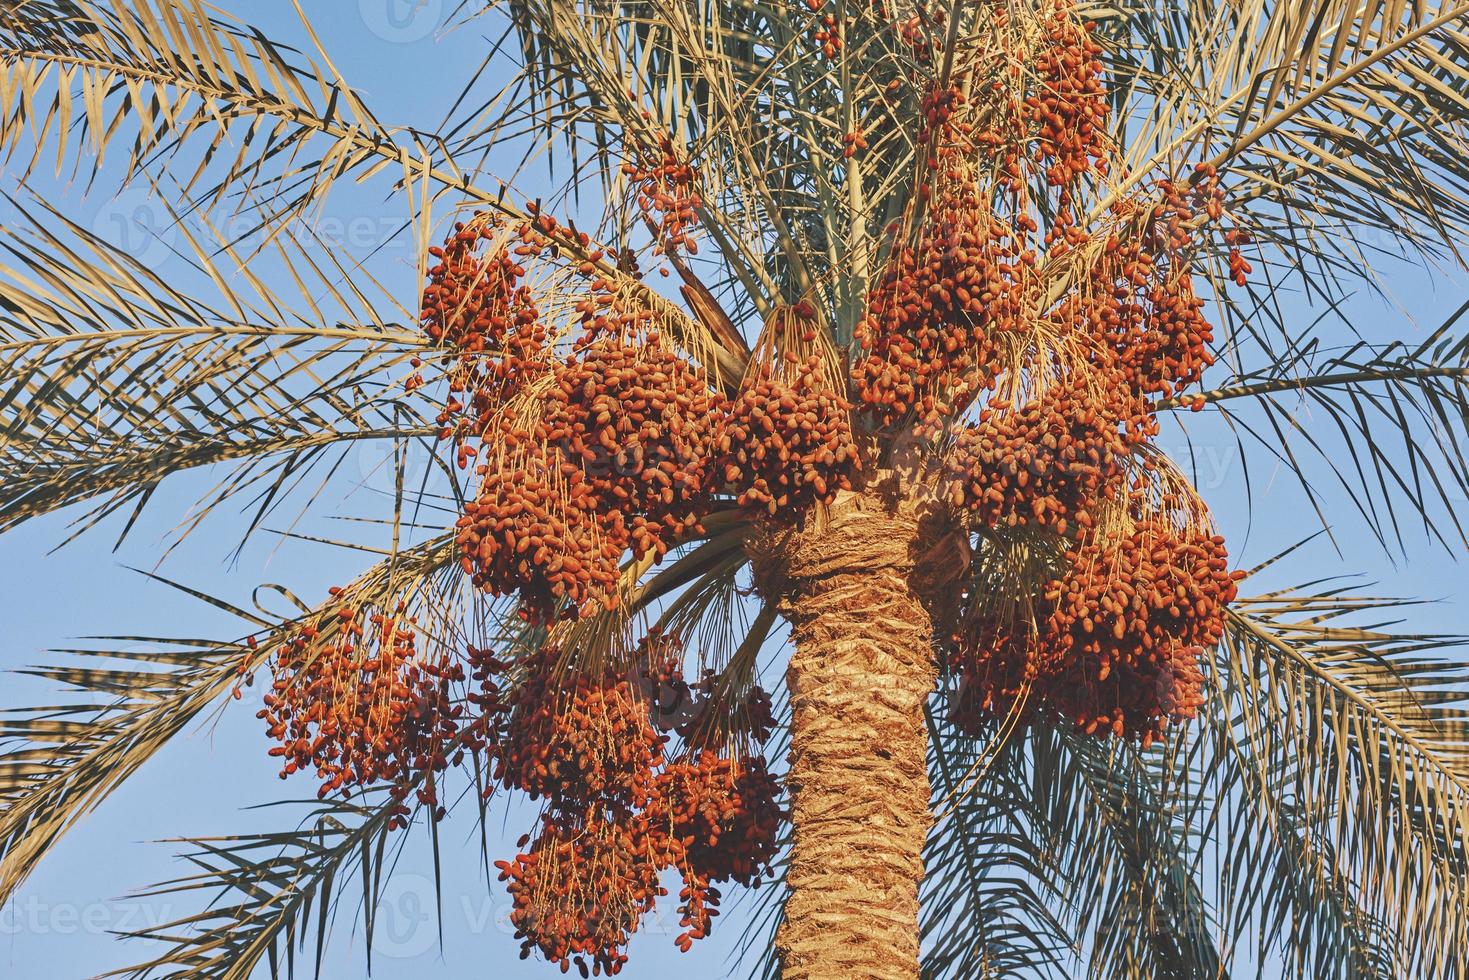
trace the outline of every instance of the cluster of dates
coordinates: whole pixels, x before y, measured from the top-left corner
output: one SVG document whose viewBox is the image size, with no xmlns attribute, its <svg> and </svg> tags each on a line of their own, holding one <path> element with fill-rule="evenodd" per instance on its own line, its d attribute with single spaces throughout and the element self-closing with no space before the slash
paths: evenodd
<svg viewBox="0 0 1469 980">
<path fill-rule="evenodd" d="M 515 595 L 523 615 L 538 624 L 578 616 L 591 606 L 616 607 L 621 563 L 627 558 L 661 560 L 670 547 L 700 529 L 702 519 L 722 503 L 761 512 L 767 520 L 798 521 L 807 507 L 849 487 L 858 463 L 847 402 L 816 358 L 775 357 L 755 366 L 738 390 L 727 396 L 654 323 L 650 312 L 623 301 L 596 252 L 578 267 L 587 281 L 585 297 L 576 307 L 583 333 L 575 343 L 557 346 L 522 284 L 520 259 L 554 250 L 554 237 L 574 234 L 544 214 L 509 234 L 489 235 L 490 224 L 477 220 L 457 228 L 438 256 L 425 297 L 424 322 L 456 364 L 454 397 L 444 415 L 461 419 L 442 431 L 457 440 L 461 467 L 473 461 L 479 487 L 456 524 L 461 566 L 479 588 L 494 595 Z M 500 363 L 506 350 L 519 352 Z M 634 179 L 654 179 L 637 170 Z"/>
<path fill-rule="evenodd" d="M 683 880 L 678 909 L 684 931 L 674 941 L 683 950 L 707 935 L 718 912 L 720 882 L 755 883 L 764 878 L 775 855 L 784 814 L 779 801 L 779 787 L 754 745 L 769 735 L 768 699 L 757 691 L 751 699 L 757 718 L 745 736 L 754 740 L 746 751 L 729 752 L 723 743 L 690 735 L 670 754 L 670 736 L 656 723 L 682 704 L 685 732 L 705 731 L 698 717 L 711 703 L 683 681 L 677 644 L 655 636 L 640 649 L 660 651 L 655 663 L 644 656 L 635 672 L 573 667 L 555 647 L 547 646 L 514 666 L 475 652 L 479 672 L 487 676 L 517 670 L 521 678 L 496 705 L 502 722 L 492 750 L 496 783 L 545 801 L 538 829 L 520 839 L 520 853 L 496 864 L 513 900 L 511 916 L 525 957 L 537 951 L 548 961 L 595 974 L 617 974 L 626 961 L 625 945 L 665 891 L 659 877 L 671 868 Z"/>
<path fill-rule="evenodd" d="M 634 159 L 623 164 L 621 170 L 633 188 L 635 204 L 655 230 L 654 254 L 697 254 L 698 248 L 692 233 L 698 226 L 698 210 L 703 204 L 697 188 L 700 176 L 698 169 L 678 152 L 670 135 L 659 135 L 655 145 L 635 147 Z"/>
<path fill-rule="evenodd" d="M 983 606 L 967 617 L 950 650 L 950 666 L 959 679 L 953 719 L 961 729 L 978 735 L 987 719 L 1010 719 L 1021 722 L 1037 718 L 1072 724 L 1082 733 L 1136 739 L 1147 745 L 1164 732 L 1170 722 L 1192 718 L 1203 701 L 1200 656 L 1221 640 L 1226 608 L 1236 595 L 1238 573 L 1230 573 L 1223 538 L 1156 515 L 1137 518 L 1121 528 L 1094 528 L 1064 548 L 1056 571 L 1022 614 Z"/>
<path fill-rule="evenodd" d="M 286 639 L 271 661 L 272 685 L 257 716 L 266 723 L 269 736 L 278 743 L 269 755 L 283 759 L 282 779 L 298 771 L 313 771 L 320 782 L 319 796 L 349 795 L 364 786 L 387 785 L 392 798 L 390 828 L 395 829 L 407 821 L 410 795 L 437 816 L 443 816 L 433 777 L 474 747 L 478 734 L 462 725 L 463 709 L 452 696 L 451 686 L 466 679 L 463 667 L 445 655 L 427 656 L 418 651 L 418 627 L 402 606 L 388 611 L 374 611 L 345 600 L 319 623 L 302 625 Z"/>
<path fill-rule="evenodd" d="M 1027 535 L 1032 547 L 1052 552 L 1059 567 L 1023 586 L 1037 593 L 1026 617 L 970 596 L 948 658 L 960 693 L 956 715 L 968 727 L 1018 714 L 1071 721 L 1085 732 L 1151 740 L 1173 720 L 1189 718 L 1201 699 L 1200 653 L 1220 637 L 1224 607 L 1235 593 L 1223 546 L 1193 500 L 1136 505 L 1128 477 L 1157 434 L 1156 403 L 1177 396 L 1212 364 L 1213 333 L 1193 284 L 1201 227 L 1224 218 L 1224 195 L 1212 167 L 1200 166 L 1187 179 L 1114 190 L 1108 161 L 1114 158 L 1102 50 L 1070 0 L 1054 0 L 1032 10 L 989 4 L 984 39 L 997 57 L 974 59 L 986 75 L 928 91 L 917 141 L 928 153 L 909 217 L 892 227 L 896 242 L 869 295 L 852 381 L 872 426 L 929 433 L 944 452 L 945 498 L 985 540 Z M 1232 229 L 1230 271 L 1237 280 L 1249 271 L 1237 248 L 1249 238 Z"/>
</svg>

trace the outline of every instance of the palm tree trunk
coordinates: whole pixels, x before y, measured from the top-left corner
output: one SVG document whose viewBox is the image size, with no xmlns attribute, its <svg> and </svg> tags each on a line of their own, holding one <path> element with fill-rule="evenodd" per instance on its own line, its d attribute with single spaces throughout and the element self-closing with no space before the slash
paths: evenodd
<svg viewBox="0 0 1469 980">
<path fill-rule="evenodd" d="M 913 579 L 920 534 L 917 519 L 868 496 L 844 492 L 821 524 L 794 535 L 781 547 L 782 609 L 792 625 L 795 648 L 787 673 L 793 712 L 789 777 L 792 799 L 793 835 L 786 915 L 776 941 L 785 980 L 915 980 L 919 975 L 918 887 L 923 874 L 922 851 L 931 820 L 923 707 L 936 682 L 931 619 Z"/>
</svg>

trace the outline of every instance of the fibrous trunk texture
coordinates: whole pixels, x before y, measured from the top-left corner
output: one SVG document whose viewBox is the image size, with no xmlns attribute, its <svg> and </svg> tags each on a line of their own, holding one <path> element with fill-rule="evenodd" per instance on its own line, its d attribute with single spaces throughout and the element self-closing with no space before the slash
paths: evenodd
<svg viewBox="0 0 1469 980">
<path fill-rule="evenodd" d="M 789 782 L 792 798 L 793 835 L 786 916 L 776 940 L 785 980 L 903 979 L 919 977 L 918 888 L 923 873 L 922 851 L 931 822 L 924 704 L 936 682 L 931 619 L 915 583 L 915 556 L 920 550 L 919 521 L 910 513 L 870 496 L 843 493 L 820 523 L 792 536 L 780 546 L 781 606 L 792 626 L 795 650 L 787 672 L 793 712 Z"/>
</svg>

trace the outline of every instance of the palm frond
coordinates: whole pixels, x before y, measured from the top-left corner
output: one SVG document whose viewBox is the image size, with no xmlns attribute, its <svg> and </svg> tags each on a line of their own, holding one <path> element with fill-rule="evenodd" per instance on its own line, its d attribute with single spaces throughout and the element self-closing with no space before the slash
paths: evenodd
<svg viewBox="0 0 1469 980">
<path fill-rule="evenodd" d="M 317 805 L 305 825 L 289 830 L 221 838 L 194 838 L 181 842 L 198 849 L 184 856 L 196 869 L 194 873 L 150 888 L 137 897 L 178 899 L 198 895 L 210 896 L 208 907 L 184 917 L 128 934 L 124 938 L 167 944 L 167 949 L 144 963 L 107 974 L 142 979 L 152 977 L 248 980 L 264 962 L 272 977 L 295 977 L 298 955 L 309 948 L 315 952 L 309 973 L 319 977 L 328 933 L 339 903 L 356 895 L 361 901 L 360 914 L 370 949 L 380 896 L 390 877 L 392 831 L 387 827 L 393 806 L 365 799 L 353 802 L 335 801 Z"/>
<path fill-rule="evenodd" d="M 384 169 L 398 153 L 372 146 L 394 146 L 389 134 L 327 64 L 325 68 L 243 26 L 222 20 L 197 0 L 149 0 L 139 4 L 28 0 L 0 35 L 0 109 L 3 113 L 0 148 L 14 154 L 28 136 L 35 149 L 21 172 L 24 178 L 51 152 L 60 172 L 72 148 L 78 166 L 87 161 L 94 179 L 111 148 L 128 145 L 127 177 L 170 162 L 197 137 L 207 142 L 206 160 L 234 151 L 221 179 L 205 187 L 204 168 L 189 160 L 180 197 L 219 201 L 244 187 L 263 192 L 261 221 L 278 226 L 319 200 L 338 177 L 369 166 Z M 311 145 L 318 135 L 326 140 L 313 151 Z"/>
<path fill-rule="evenodd" d="M 97 806 L 166 743 L 215 704 L 227 698 L 244 677 L 256 671 L 289 635 L 293 621 L 268 619 L 179 585 L 184 591 L 239 617 L 262 639 L 253 648 L 244 640 L 154 640 L 157 651 L 130 652 L 104 649 L 76 652 L 99 665 L 43 667 L 32 672 L 82 695 L 74 702 L 10 710 L 0 725 L 0 733 L 7 750 L 0 758 L 0 901 L 12 894 L 63 834 Z M 409 585 L 429 581 L 445 570 L 454 571 L 452 534 L 418 545 L 373 566 L 350 585 L 353 593 L 377 597 L 382 604 L 396 598 Z M 311 616 L 329 615 L 340 604 L 331 599 Z"/>
<path fill-rule="evenodd" d="M 1047 841 L 1037 832 L 1034 809 L 1038 779 L 1032 783 L 1025 738 L 1005 740 L 1000 747 L 958 734 L 930 705 L 927 715 L 930 745 L 930 770 L 939 816 L 926 847 L 925 866 L 929 871 L 921 898 L 924 977 L 1065 977 L 1075 939 L 1052 910 L 1070 884 Z"/>
<path fill-rule="evenodd" d="M 1076 911 L 1079 926 L 1090 939 L 1090 974 L 1098 976 L 1220 976 L 1226 968 L 1226 953 L 1221 950 L 1212 897 L 1201 882 L 1203 851 L 1193 801 L 1176 789 L 1177 770 L 1166 754 L 1150 756 L 1127 748 L 1113 749 L 1069 732 L 1058 733 L 1065 769 L 1071 770 L 1049 792 L 1085 791 L 1066 824 L 1075 836 L 1068 844 L 1073 887 L 1068 896 Z M 1046 757 L 1037 745 L 1037 757 Z"/>
<path fill-rule="evenodd" d="M 426 352 L 427 340 L 415 331 L 329 321 L 308 311 L 293 315 L 278 294 L 268 310 L 247 305 L 237 288 L 221 287 L 223 307 L 206 304 L 174 288 L 132 258 L 75 225 L 65 238 L 35 222 L 30 237 L 8 228 L 2 241 L 17 264 L 0 266 L 0 356 L 7 384 L 0 396 L 1 469 L 0 526 L 9 526 L 80 500 L 103 498 L 79 523 L 84 527 L 128 504 L 141 505 L 166 477 L 184 470 L 233 461 L 240 467 L 200 504 L 195 521 L 224 499 L 254 487 L 264 508 L 280 501 L 288 480 L 298 481 L 313 462 L 367 439 L 405 445 L 411 439 L 432 440 L 435 429 L 423 414 L 424 400 L 404 397 L 411 359 Z M 196 261 L 218 283 L 226 278 L 201 248 Z"/>
<path fill-rule="evenodd" d="M 1310 924 L 1278 938 L 1288 961 L 1336 963 L 1344 975 L 1351 964 L 1393 975 L 1453 975 L 1466 969 L 1463 909 L 1469 869 L 1469 725 L 1462 665 L 1441 655 L 1459 644 L 1457 638 L 1392 632 L 1388 624 L 1348 625 L 1370 616 L 1395 615 L 1402 603 L 1333 594 L 1274 593 L 1241 602 L 1233 613 L 1218 665 L 1219 725 L 1230 728 L 1223 751 L 1234 755 L 1247 789 L 1221 863 L 1240 883 L 1239 907 L 1259 910 L 1265 926 L 1288 921 Z"/>
<path fill-rule="evenodd" d="M 1398 334 L 1358 329 L 1345 307 L 1349 292 L 1365 285 L 1386 294 L 1389 265 L 1409 257 L 1429 263 L 1455 259 L 1469 216 L 1469 153 L 1469 5 L 1454 2 L 1399 4 L 1334 0 L 1301 3 L 1192 1 L 1181 6 L 1138 2 L 1096 11 L 1114 59 L 1117 140 L 1124 149 L 1126 172 L 1110 199 L 1160 177 L 1190 178 L 1195 163 L 1219 166 L 1230 221 L 1255 237 L 1249 252 L 1260 282 L 1239 295 L 1225 290 L 1224 246 L 1202 257 L 1224 334 L 1216 344 L 1236 376 L 1215 381 L 1205 400 L 1261 395 L 1250 418 L 1221 404 L 1241 440 L 1262 444 L 1301 485 L 1326 525 L 1325 501 L 1305 476 L 1315 457 L 1356 501 L 1365 522 L 1384 546 L 1401 545 L 1406 516 L 1456 549 L 1465 537 L 1455 506 L 1464 473 L 1457 440 L 1464 420 L 1463 350 L 1441 330 L 1415 351 L 1373 339 Z M 1298 306 L 1281 302 L 1292 290 L 1325 313 L 1302 328 Z M 1303 381 L 1296 410 L 1285 409 L 1279 398 L 1286 378 Z"/>
<path fill-rule="evenodd" d="M 1469 339 L 1456 329 L 1467 307 L 1460 307 L 1418 344 L 1358 342 L 1333 348 L 1310 338 L 1290 352 L 1261 360 L 1261 367 L 1238 371 L 1214 388 L 1164 403 L 1166 409 L 1198 404 L 1211 405 L 1238 440 L 1257 446 L 1285 464 L 1286 475 L 1299 483 L 1329 532 L 1324 491 L 1312 481 L 1316 473 L 1345 491 L 1328 499 L 1348 498 L 1382 547 L 1404 549 L 1404 532 L 1416 523 L 1454 552 L 1467 543 L 1462 502 L 1469 493 L 1469 468 L 1463 455 L 1469 419 Z"/>
<path fill-rule="evenodd" d="M 425 255 L 434 202 L 446 197 L 453 207 L 479 206 L 515 222 L 531 220 L 531 212 L 512 203 L 507 182 L 477 183 L 479 168 L 461 168 L 446 152 L 446 141 L 383 125 L 333 68 L 324 50 L 317 44 L 318 64 L 217 15 L 196 0 L 153 0 L 140 4 L 31 1 L 22 7 L 26 16 L 0 26 L 0 150 L 13 152 L 28 138 L 35 150 L 25 173 L 50 149 L 63 161 L 69 146 L 79 154 L 90 143 L 91 178 L 96 177 L 104 159 L 100 146 L 127 130 L 134 135 L 124 185 L 144 175 L 156 187 L 164 170 L 181 174 L 171 194 L 185 203 L 177 212 L 209 215 L 224 207 L 228 216 L 248 218 L 245 229 L 225 242 L 256 239 L 252 255 L 270 247 L 293 223 L 319 208 L 337 182 L 348 175 L 358 184 L 387 173 L 393 189 L 408 199 L 403 229 L 414 232 L 415 255 Z M 676 340 L 717 378 L 739 370 L 723 339 L 612 261 L 599 260 L 600 274 L 658 316 Z M 551 235 L 563 255 L 582 261 L 596 249 L 565 227 Z M 240 147 L 220 177 L 209 164 L 227 145 Z M 193 57 L 178 56 L 179 43 L 187 37 Z M 205 144 L 199 153 L 181 156 L 195 142 Z"/>
<path fill-rule="evenodd" d="M 1232 196 L 1231 207 L 1287 258 L 1304 260 L 1296 271 L 1305 276 L 1334 254 L 1353 273 L 1352 235 L 1368 229 L 1430 253 L 1452 250 L 1469 217 L 1465 196 L 1465 140 L 1469 133 L 1469 64 L 1463 31 L 1469 24 L 1469 5 L 1457 2 L 1396 4 L 1343 0 L 1285 3 L 1256 0 L 1242 4 L 1192 0 L 1182 6 L 1129 2 L 1100 15 L 1116 43 L 1117 77 L 1129 80 L 1119 95 L 1118 125 L 1126 127 L 1128 181 L 1144 181 L 1161 172 L 1180 176 L 1195 163 L 1211 162 L 1223 169 Z"/>
<path fill-rule="evenodd" d="M 1372 620 L 1397 616 L 1404 603 L 1329 592 L 1281 592 L 1242 600 L 1211 669 L 1212 704 L 1199 721 L 1150 751 L 1102 744 L 1065 731 L 1037 728 L 985 749 L 936 727 L 933 744 L 983 777 L 959 780 L 941 767 L 934 786 L 953 786 L 938 806 L 960 799 L 977 817 L 1000 820 L 1008 834 L 975 853 L 1005 855 L 1010 872 L 1032 889 L 1057 923 L 1050 945 L 1031 939 L 1032 954 L 1050 947 L 1060 968 L 1100 976 L 1223 976 L 1244 965 L 1278 962 L 1303 975 L 1353 977 L 1456 975 L 1464 970 L 1461 915 L 1469 840 L 1469 734 L 1463 665 L 1444 655 L 1460 644 L 1452 637 L 1404 633 Z M 962 894 L 973 882 L 959 830 L 944 823 L 931 844 L 928 918 L 948 924 L 928 957 L 936 975 L 984 975 L 979 945 L 986 923 Z M 1046 964 L 1033 961 L 1001 975 L 1041 975 Z"/>
</svg>

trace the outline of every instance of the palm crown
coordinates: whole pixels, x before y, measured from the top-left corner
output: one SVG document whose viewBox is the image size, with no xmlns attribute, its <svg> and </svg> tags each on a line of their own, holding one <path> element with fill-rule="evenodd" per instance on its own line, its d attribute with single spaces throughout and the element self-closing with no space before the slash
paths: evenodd
<svg viewBox="0 0 1469 980">
<path fill-rule="evenodd" d="M 1464 972 L 1469 788 L 1458 668 L 1430 653 L 1450 640 L 1349 625 L 1392 603 L 1328 590 L 1242 597 L 1208 507 L 1156 441 L 1162 424 L 1227 423 L 1245 444 L 1294 471 L 1325 524 L 1334 505 L 1310 479 L 1309 452 L 1387 547 L 1408 513 L 1457 550 L 1468 360 L 1453 319 L 1419 344 L 1342 342 L 1320 323 L 1301 330 L 1270 299 L 1292 285 L 1332 306 L 1363 276 L 1367 235 L 1430 258 L 1451 253 L 1465 220 L 1469 5 L 1198 3 L 1185 4 L 531 2 L 464 14 L 502 20 L 522 60 L 511 84 L 437 133 L 384 127 L 326 58 L 302 59 L 188 1 L 117 5 L 38 0 L 2 16 L 4 141 L 89 158 L 129 136 L 128 182 L 172 183 L 185 209 L 231 201 L 329 302 L 291 311 L 255 278 L 236 241 L 188 242 L 223 304 L 194 299 L 40 201 L 26 207 L 5 281 L 4 525 L 87 501 L 83 525 L 147 500 L 165 474 L 233 464 L 203 513 L 253 488 L 268 508 L 292 492 L 297 467 L 342 443 L 435 441 L 443 486 L 414 490 L 397 470 L 383 560 L 288 619 L 251 615 L 246 637 L 43 673 L 89 697 L 18 714 L 0 774 L 0 898 L 10 894 L 62 834 L 167 740 L 259 674 L 268 690 L 261 716 L 286 771 L 315 774 L 323 802 L 308 830 L 203 844 L 196 860 L 229 901 L 152 934 L 166 945 L 138 974 L 243 977 L 326 915 L 351 873 L 375 883 L 373 849 L 405 827 L 444 819 L 455 798 L 514 788 L 542 802 L 542 817 L 500 866 L 525 950 L 607 973 L 675 870 L 684 949 L 711 929 L 722 883 L 784 878 L 785 912 L 768 968 L 788 976 L 919 975 L 964 976 L 1067 973 L 1081 956 L 1095 975 L 1219 975 L 1250 945 L 1325 975 Z M 411 201 L 424 292 L 389 312 L 354 259 L 287 231 L 343 178 L 383 181 Z M 572 160 L 565 194 L 523 202 L 478 162 L 505 140 Z M 787 689 L 766 695 L 755 668 L 789 622 Z M 448 512 L 442 532 L 412 538 L 410 509 Z M 1308 427 L 1278 403 L 1288 393 L 1318 410 Z M 456 212 L 438 245 L 434 208 Z"/>
</svg>

